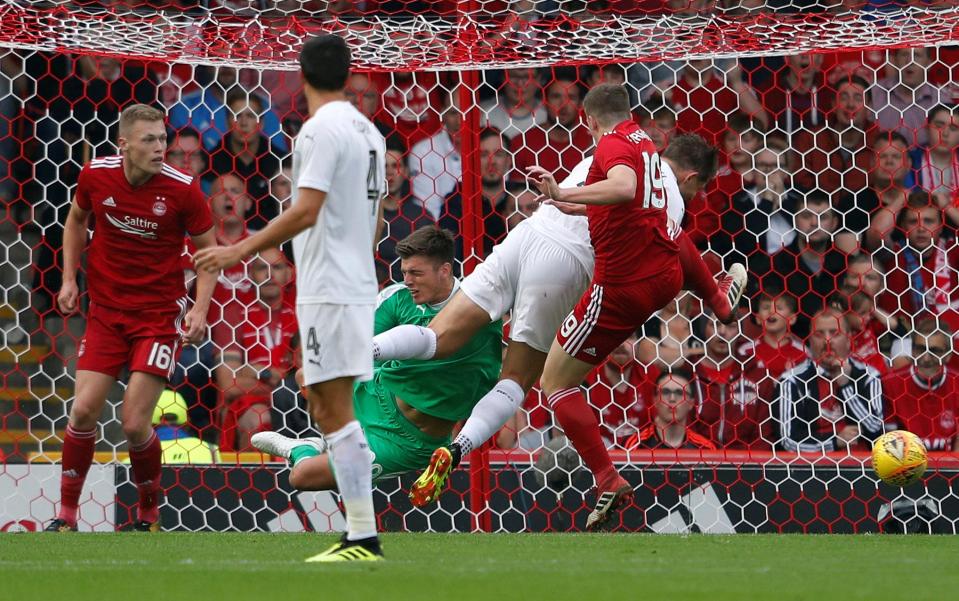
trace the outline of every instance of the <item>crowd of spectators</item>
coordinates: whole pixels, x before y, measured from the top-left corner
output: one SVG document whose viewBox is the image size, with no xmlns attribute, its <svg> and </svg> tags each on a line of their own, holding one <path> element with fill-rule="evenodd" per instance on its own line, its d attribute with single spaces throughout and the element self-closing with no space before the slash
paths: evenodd
<svg viewBox="0 0 959 601">
<path fill-rule="evenodd" d="M 723 160 L 716 180 L 687 206 L 686 228 L 715 269 L 742 261 L 750 271 L 748 297 L 737 324 L 717 324 L 689 294 L 670 304 L 585 382 L 610 447 L 780 448 L 791 451 L 861 449 L 885 426 L 908 424 L 935 449 L 956 445 L 959 396 L 930 394 L 909 401 L 891 396 L 892 380 L 908 373 L 930 391 L 953 380 L 923 363 L 950 364 L 952 333 L 959 325 L 959 194 L 959 113 L 948 85 L 959 55 L 950 49 L 890 50 L 879 63 L 870 52 L 648 65 L 484 71 L 480 89 L 464 94 L 451 73 L 353 74 L 346 98 L 380 127 L 388 142 L 383 238 L 377 250 L 378 275 L 384 285 L 402 279 L 394 244 L 418 227 L 437 224 L 459 234 L 464 214 L 462 137 L 476 136 L 481 241 L 467 248 L 459 235 L 458 259 L 481 258 L 538 204 L 524 177 L 524 168 L 538 163 L 563 178 L 594 146 L 582 115 L 582 97 L 598 81 L 622 81 L 633 93 L 637 118 L 661 148 L 675 133 L 696 132 L 719 146 Z M 23 101 L 16 107 L 0 102 L 9 129 L 3 143 L 17 142 L 26 161 L 13 164 L 0 193 L 6 202 L 30 202 L 44 237 L 35 261 L 37 312 L 49 312 L 49 294 L 58 289 L 59 228 L 78 169 L 88 158 L 112 153 L 118 109 L 136 101 L 166 107 L 170 118 L 168 163 L 199 178 L 210 199 L 220 242 L 236 242 L 277 215 L 291 197 L 291 144 L 305 116 L 293 73 L 246 71 L 223 66 L 175 74 L 165 66 L 106 58 L 10 52 L 2 56 L 0 81 Z M 278 386 L 295 391 L 291 307 L 295 277 L 288 249 L 275 249 L 221 276 L 214 299 L 212 345 L 191 355 L 178 376 L 195 424 L 213 424 L 208 434 L 226 450 L 245 447 L 250 435 L 278 418 L 269 393 Z M 527 416 L 513 427 L 550 431 L 550 420 Z M 525 444 L 519 432 L 499 438 L 506 445 Z M 526 409 L 543 415 L 534 392 Z"/>
</svg>

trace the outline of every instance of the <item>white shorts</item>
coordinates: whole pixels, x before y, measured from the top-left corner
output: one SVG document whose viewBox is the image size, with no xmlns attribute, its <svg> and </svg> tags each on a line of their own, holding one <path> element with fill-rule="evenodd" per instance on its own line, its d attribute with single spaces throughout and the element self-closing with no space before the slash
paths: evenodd
<svg viewBox="0 0 959 601">
<path fill-rule="evenodd" d="M 300 337 L 305 386 L 344 377 L 353 377 L 361 381 L 373 379 L 373 362 L 372 345 L 375 305 L 318 304 L 297 304 L 296 308 Z"/>
<path fill-rule="evenodd" d="M 493 251 L 490 256 L 462 281 L 461 289 L 467 297 L 489 314 L 492 320 L 498 320 L 512 308 L 509 339 L 524 343 L 541 352 L 548 352 L 559 326 L 586 289 L 592 274 L 583 261 L 567 250 L 521 222 Z"/>
</svg>

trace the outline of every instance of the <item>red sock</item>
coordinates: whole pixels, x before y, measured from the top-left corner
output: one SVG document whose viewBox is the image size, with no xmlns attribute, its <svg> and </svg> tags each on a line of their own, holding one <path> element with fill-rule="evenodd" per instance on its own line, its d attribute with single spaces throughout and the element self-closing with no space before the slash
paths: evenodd
<svg viewBox="0 0 959 601">
<path fill-rule="evenodd" d="M 597 419 L 589 406 L 581 389 L 577 387 L 558 391 L 548 398 L 548 402 L 565 434 L 592 473 L 598 484 L 608 481 L 611 475 L 616 472 L 601 436 Z"/>
<path fill-rule="evenodd" d="M 162 455 L 162 448 L 159 440 L 154 430 L 148 440 L 136 446 L 131 446 L 129 454 L 135 482 L 138 490 L 139 496 L 138 520 L 152 523 L 159 520 L 159 498 Z"/>
<path fill-rule="evenodd" d="M 64 520 L 70 524 L 75 526 L 77 522 L 79 500 L 86 477 L 93 460 L 97 432 L 95 428 L 89 431 L 79 431 L 68 425 L 64 436 L 62 460 L 61 493 L 61 504 L 58 518 Z"/>
<path fill-rule="evenodd" d="M 705 301 L 707 305 L 719 319 L 726 319 L 731 311 L 728 299 L 719 289 L 715 280 L 701 254 L 687 234 L 683 230 L 676 239 L 679 246 L 679 256 L 684 278 L 683 285 L 684 289 L 693 291 Z"/>
</svg>

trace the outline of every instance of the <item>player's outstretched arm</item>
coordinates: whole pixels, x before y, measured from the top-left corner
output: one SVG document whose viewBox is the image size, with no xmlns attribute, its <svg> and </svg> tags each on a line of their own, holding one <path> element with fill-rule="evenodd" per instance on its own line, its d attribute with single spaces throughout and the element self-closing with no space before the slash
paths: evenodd
<svg viewBox="0 0 959 601">
<path fill-rule="evenodd" d="M 65 314 L 71 314 L 77 310 L 79 292 L 76 280 L 77 270 L 80 256 L 87 242 L 87 227 L 90 211 L 81 208 L 75 198 L 72 203 L 64 226 L 63 241 L 63 263 L 62 286 L 57 298 L 59 308 Z"/>
<path fill-rule="evenodd" d="M 265 249 L 277 247 L 315 224 L 326 197 L 326 192 L 310 188 L 299 188 L 296 202 L 259 232 L 233 245 L 208 248 L 197 252 L 194 259 L 196 270 L 217 272 L 235 265 L 244 259 Z"/>
<path fill-rule="evenodd" d="M 184 344 L 197 344 L 203 341 L 206 335 L 207 317 L 212 296 L 217 280 L 217 273 L 208 271 L 197 271 L 196 294 L 194 305 L 184 318 L 182 335 Z M 212 248 L 217 246 L 214 227 L 205 232 L 191 237 L 197 250 Z"/>
<path fill-rule="evenodd" d="M 638 183 L 636 173 L 633 169 L 625 165 L 615 165 L 607 173 L 607 179 L 582 187 L 568 188 L 560 188 L 551 174 L 539 166 L 532 166 L 528 168 L 529 176 L 543 195 L 555 201 L 579 204 L 594 204 L 598 205 L 619 204 L 630 202 L 635 198 Z"/>
</svg>

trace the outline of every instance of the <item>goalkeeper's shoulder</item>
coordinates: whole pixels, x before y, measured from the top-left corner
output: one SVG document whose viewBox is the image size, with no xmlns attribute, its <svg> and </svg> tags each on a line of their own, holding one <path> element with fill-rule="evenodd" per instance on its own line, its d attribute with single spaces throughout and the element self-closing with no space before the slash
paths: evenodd
<svg viewBox="0 0 959 601">
<path fill-rule="evenodd" d="M 381 307 L 384 303 L 390 302 L 394 303 L 401 300 L 405 296 L 409 296 L 410 294 L 405 284 L 401 283 L 397 283 L 386 287 L 379 292 L 377 296 L 376 303 L 377 308 Z"/>
</svg>

